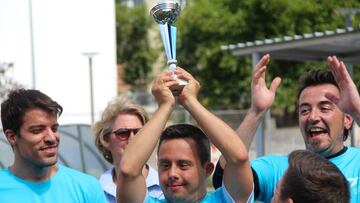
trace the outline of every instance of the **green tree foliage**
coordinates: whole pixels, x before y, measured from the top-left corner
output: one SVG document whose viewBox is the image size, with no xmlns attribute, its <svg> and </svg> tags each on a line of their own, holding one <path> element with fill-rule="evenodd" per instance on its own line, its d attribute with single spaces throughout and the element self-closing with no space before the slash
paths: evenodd
<svg viewBox="0 0 360 203">
<path fill-rule="evenodd" d="M 134 86 L 147 84 L 149 74 L 151 71 L 152 65 L 156 58 L 155 52 L 150 48 L 148 36 L 149 27 L 151 26 L 151 19 L 145 6 L 139 6 L 131 8 L 120 4 L 116 6 L 117 38 L 117 63 L 123 65 L 125 69 L 124 80 L 126 83 Z"/>
<path fill-rule="evenodd" d="M 8 75 L 9 70 L 13 67 L 13 65 L 12 63 L 8 63 L 0 62 L 0 101 L 3 101 L 6 97 L 10 90 L 24 87 L 22 85 L 15 81 L 10 77 Z"/>
<path fill-rule="evenodd" d="M 220 50 L 220 46 L 233 43 L 260 40 L 288 35 L 302 34 L 335 29 L 339 27 L 344 27 L 344 17 L 340 15 L 339 8 L 360 8 L 360 2 L 356 0 L 339 1 L 335 0 L 210 0 L 194 0 L 189 2 L 182 12 L 177 22 L 178 32 L 178 57 L 179 65 L 190 71 L 202 84 L 201 98 L 207 107 L 226 109 L 235 109 L 248 108 L 250 101 L 250 87 L 252 66 L 250 57 L 236 57 L 227 52 Z M 326 68 L 325 58 L 323 62 L 308 62 L 304 63 L 272 60 L 266 77 L 270 80 L 276 76 L 282 77 L 282 83 L 278 90 L 273 110 L 285 113 L 294 111 L 296 84 L 297 79 L 306 71 L 315 67 Z M 359 23 L 359 14 L 352 19 L 354 25 Z"/>
</svg>

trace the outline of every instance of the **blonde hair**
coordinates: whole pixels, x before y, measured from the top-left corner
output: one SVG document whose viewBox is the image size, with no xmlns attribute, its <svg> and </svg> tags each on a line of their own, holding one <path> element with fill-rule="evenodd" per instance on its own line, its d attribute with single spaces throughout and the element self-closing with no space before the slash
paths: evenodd
<svg viewBox="0 0 360 203">
<path fill-rule="evenodd" d="M 119 114 L 129 114 L 137 116 L 142 123 L 144 125 L 149 119 L 148 113 L 146 112 L 144 108 L 139 105 L 134 103 L 125 95 L 121 95 L 108 102 L 107 106 L 103 112 L 100 121 L 96 122 L 93 126 L 93 130 L 94 140 L 95 144 L 104 157 L 109 163 L 113 164 L 113 158 L 111 152 L 106 148 L 109 144 L 107 137 L 112 133 L 112 128 L 115 120 Z"/>
</svg>

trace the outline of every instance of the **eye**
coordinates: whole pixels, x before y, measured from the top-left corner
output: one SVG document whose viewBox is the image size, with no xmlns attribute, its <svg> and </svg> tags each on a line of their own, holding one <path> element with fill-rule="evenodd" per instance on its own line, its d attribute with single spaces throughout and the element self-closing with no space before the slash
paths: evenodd
<svg viewBox="0 0 360 203">
<path fill-rule="evenodd" d="M 299 111 L 300 115 L 307 115 L 310 111 L 311 110 L 307 107 L 301 107 Z"/>
<path fill-rule="evenodd" d="M 185 170 L 189 168 L 190 167 L 190 163 L 189 163 L 185 161 L 181 162 L 178 164 L 178 165 L 180 169 Z"/>
<path fill-rule="evenodd" d="M 58 131 L 58 127 L 60 126 L 57 125 L 55 126 L 54 127 L 53 125 L 52 130 L 54 133 Z"/>
<path fill-rule="evenodd" d="M 331 110 L 332 109 L 331 105 L 325 105 L 321 106 L 321 111 L 323 112 L 327 112 Z"/>
<path fill-rule="evenodd" d="M 36 128 L 31 128 L 30 131 L 32 134 L 39 134 L 45 129 L 42 127 L 34 127 Z"/>
<path fill-rule="evenodd" d="M 182 169 L 186 169 L 190 166 L 187 164 L 181 164 L 180 167 Z"/>
<path fill-rule="evenodd" d="M 158 166 L 161 170 L 165 170 L 169 168 L 170 166 L 170 164 L 165 162 L 161 162 L 163 163 L 159 163 Z"/>
</svg>

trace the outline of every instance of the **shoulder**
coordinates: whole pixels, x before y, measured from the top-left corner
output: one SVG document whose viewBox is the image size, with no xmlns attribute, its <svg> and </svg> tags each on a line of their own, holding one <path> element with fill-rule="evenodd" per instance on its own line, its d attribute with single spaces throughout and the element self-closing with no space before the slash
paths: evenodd
<svg viewBox="0 0 360 203">
<path fill-rule="evenodd" d="M 6 168 L 4 168 L 0 170 L 0 176 L 5 176 L 3 177 L 8 176 L 9 176 L 9 172 L 7 171 L 9 171 L 8 167 Z"/>
<path fill-rule="evenodd" d="M 151 196 L 147 194 L 145 199 L 144 202 L 145 203 L 166 203 L 168 202 L 164 199 L 161 199 L 153 197 L 151 197 Z"/>
<path fill-rule="evenodd" d="M 67 167 L 62 165 L 59 165 L 59 170 L 57 174 L 52 180 L 53 181 L 60 184 L 70 184 L 82 191 L 92 191 L 90 192 L 99 191 L 103 191 L 98 180 L 94 177 L 90 175 L 84 173 Z"/>
<path fill-rule="evenodd" d="M 233 199 L 226 189 L 224 185 L 223 185 L 217 189 L 213 192 L 211 193 L 207 193 L 205 197 L 201 202 L 202 203 L 214 202 L 221 203 L 233 203 L 234 201 Z"/>
<path fill-rule="evenodd" d="M 59 165 L 59 170 L 57 175 L 53 179 L 54 183 L 58 185 L 59 187 L 63 186 L 67 188 L 68 192 L 72 194 L 77 194 L 77 196 L 81 196 L 88 201 L 95 202 L 106 202 L 104 192 L 98 180 L 94 177 L 86 174 L 77 170 L 61 165 Z"/>
<path fill-rule="evenodd" d="M 360 148 L 352 147 L 348 147 L 348 148 L 347 152 L 344 153 L 349 153 L 360 154 Z"/>
<path fill-rule="evenodd" d="M 341 155 L 330 158 L 329 160 L 337 165 L 338 164 L 340 164 L 345 161 L 354 162 L 357 160 L 360 161 L 360 150 L 359 148 L 351 147 L 347 147 L 347 150 L 342 154 Z"/>
<path fill-rule="evenodd" d="M 2 185 L 6 185 L 10 183 L 8 182 L 10 182 L 14 180 L 15 180 L 13 176 L 9 171 L 8 168 L 3 168 L 5 169 L 0 170 L 0 180 L 3 180 L 1 181 L 0 182 L 0 188 Z"/>
<path fill-rule="evenodd" d="M 94 177 L 90 175 L 86 174 L 82 172 L 59 164 L 59 170 L 58 175 L 63 178 L 69 178 L 77 182 L 79 181 L 80 182 L 86 181 L 91 182 L 98 182 L 98 180 Z"/>
<path fill-rule="evenodd" d="M 267 155 L 269 156 L 265 156 L 257 158 L 253 160 L 251 160 L 251 166 L 263 165 L 280 166 L 286 166 L 287 168 L 288 162 L 288 156 L 281 155 Z"/>
<path fill-rule="evenodd" d="M 341 168 L 349 165 L 358 166 L 358 164 L 356 164 L 360 162 L 360 149 L 358 148 L 352 147 L 348 147 L 348 148 L 345 153 L 344 153 L 340 155 L 329 159 L 329 161 L 330 161 L 336 165 Z"/>
</svg>

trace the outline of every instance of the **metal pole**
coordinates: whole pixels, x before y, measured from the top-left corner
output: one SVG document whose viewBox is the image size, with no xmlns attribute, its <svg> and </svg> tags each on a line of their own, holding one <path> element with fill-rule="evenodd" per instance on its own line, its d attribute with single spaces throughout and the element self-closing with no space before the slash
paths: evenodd
<svg viewBox="0 0 360 203">
<path fill-rule="evenodd" d="M 82 172 L 86 173 L 87 171 L 85 160 L 84 151 L 84 141 L 82 135 L 81 128 L 80 130 L 80 125 L 78 125 L 76 126 L 77 132 L 78 137 L 77 138 L 79 141 L 80 158 L 81 160 L 81 168 Z"/>
<path fill-rule="evenodd" d="M 93 124 L 95 119 L 94 118 L 94 104 L 93 87 L 93 81 L 92 64 L 92 58 L 99 53 L 91 52 L 83 53 L 87 58 L 88 56 L 89 64 L 89 73 L 90 89 L 90 100 L 91 116 L 91 124 Z"/>
<path fill-rule="evenodd" d="M 264 125 L 262 120 L 258 127 L 255 134 L 256 142 L 256 156 L 259 157 L 265 155 L 265 151 L 264 136 Z M 252 61 L 253 69 L 257 63 L 260 59 L 260 54 L 256 52 L 252 53 Z"/>
<path fill-rule="evenodd" d="M 29 17 L 30 41 L 30 47 L 31 61 L 32 79 L 32 88 L 35 89 L 36 89 L 36 78 L 35 67 L 34 44 L 33 28 L 33 24 L 32 7 L 32 0 L 29 0 Z"/>
<path fill-rule="evenodd" d="M 267 111 L 265 115 L 265 122 L 264 120 L 265 124 L 263 129 L 267 132 L 265 132 L 268 139 L 266 139 L 272 141 L 271 122 L 271 109 L 267 110 Z M 268 146 L 268 152 L 272 152 L 272 145 L 271 145 L 272 143 L 271 142 Z M 265 155 L 265 141 L 264 144 L 264 154 L 262 155 Z M 265 139 L 265 136 L 263 136 L 263 139 Z"/>
<path fill-rule="evenodd" d="M 353 148 L 355 145 L 356 137 L 355 139 L 355 134 L 353 130 L 351 130 L 350 133 L 350 143 Z M 353 77 L 353 64 L 346 64 L 347 70 L 349 74 L 351 77 L 352 79 Z M 356 122 L 352 125 L 358 125 L 356 123 Z M 354 126 L 353 127 L 354 130 Z"/>
<path fill-rule="evenodd" d="M 90 82 L 90 97 L 91 113 L 91 124 L 95 123 L 94 122 L 94 107 L 93 90 L 93 82 L 92 65 L 92 56 L 90 56 L 89 59 L 89 72 L 90 76 L 89 74 Z"/>
</svg>

